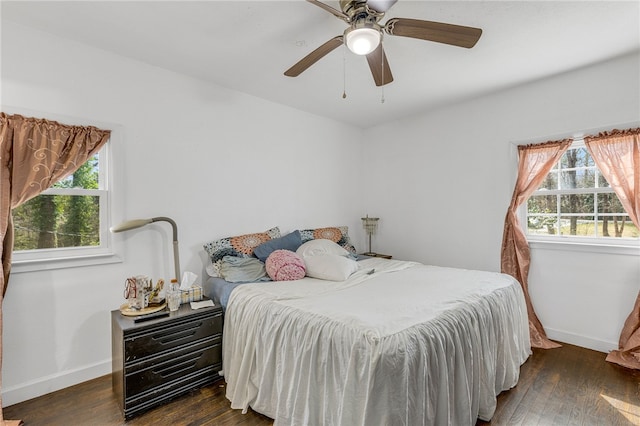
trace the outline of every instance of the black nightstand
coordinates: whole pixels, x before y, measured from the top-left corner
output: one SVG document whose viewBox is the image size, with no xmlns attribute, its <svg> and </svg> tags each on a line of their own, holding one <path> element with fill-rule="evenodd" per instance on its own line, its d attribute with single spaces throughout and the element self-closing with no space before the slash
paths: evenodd
<svg viewBox="0 0 640 426">
<path fill-rule="evenodd" d="M 222 347 L 223 315 L 222 306 L 209 307 L 193 310 L 187 302 L 167 317 L 155 319 L 144 322 L 134 322 L 135 317 L 123 316 L 118 309 L 111 312 L 112 324 L 112 382 L 113 390 L 126 419 L 130 418 L 186 392 L 212 383 L 220 379 L 218 372 L 222 369 Z"/>
</svg>

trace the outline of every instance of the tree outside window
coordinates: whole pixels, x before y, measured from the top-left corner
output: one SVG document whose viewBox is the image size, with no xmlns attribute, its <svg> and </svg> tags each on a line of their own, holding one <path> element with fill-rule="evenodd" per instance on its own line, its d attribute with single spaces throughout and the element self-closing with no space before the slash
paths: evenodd
<svg viewBox="0 0 640 426">
<path fill-rule="evenodd" d="M 80 247 L 101 247 L 101 209 L 105 208 L 107 199 L 105 190 L 101 188 L 100 170 L 101 164 L 99 152 L 81 166 L 75 173 L 60 181 L 40 195 L 30 200 L 13 210 L 13 215 L 15 231 L 14 252 L 34 250 Z"/>
<path fill-rule="evenodd" d="M 527 201 L 527 235 L 551 239 L 559 237 L 577 239 L 638 240 L 640 233 L 631 221 L 615 193 L 598 169 L 582 141 L 575 141 L 549 173 L 541 185 Z"/>
</svg>

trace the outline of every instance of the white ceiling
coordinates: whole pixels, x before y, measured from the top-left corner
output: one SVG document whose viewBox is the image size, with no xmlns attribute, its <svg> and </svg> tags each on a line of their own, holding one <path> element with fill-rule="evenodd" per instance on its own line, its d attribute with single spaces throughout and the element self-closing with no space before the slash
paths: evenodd
<svg viewBox="0 0 640 426">
<path fill-rule="evenodd" d="M 277 1 L 3 1 L 1 5 L 1 18 L 158 66 L 299 109 L 363 127 L 397 119 L 436 107 L 585 66 L 640 49 L 640 1 L 419 1 L 399 0 L 387 13 L 381 22 L 393 17 L 421 19 L 482 28 L 483 34 L 476 46 L 468 49 L 403 37 L 385 36 L 384 45 L 395 81 L 382 89 L 375 86 L 365 59 L 338 48 L 296 78 L 284 77 L 283 72 L 322 43 L 343 32 L 347 24 L 320 8 L 303 0 Z M 325 1 L 338 10 L 338 1 Z M 345 81 L 347 98 L 342 98 Z"/>
</svg>

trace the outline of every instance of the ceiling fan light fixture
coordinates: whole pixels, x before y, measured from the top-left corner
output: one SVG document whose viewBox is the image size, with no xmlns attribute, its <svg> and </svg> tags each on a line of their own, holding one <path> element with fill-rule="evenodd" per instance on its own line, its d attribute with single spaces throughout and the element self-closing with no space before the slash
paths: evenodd
<svg viewBox="0 0 640 426">
<path fill-rule="evenodd" d="M 347 29 L 344 34 L 347 46 L 349 50 L 358 55 L 366 55 L 374 51 L 380 43 L 381 39 L 381 33 L 379 29 L 377 29 L 371 25 L 361 24 Z"/>
</svg>

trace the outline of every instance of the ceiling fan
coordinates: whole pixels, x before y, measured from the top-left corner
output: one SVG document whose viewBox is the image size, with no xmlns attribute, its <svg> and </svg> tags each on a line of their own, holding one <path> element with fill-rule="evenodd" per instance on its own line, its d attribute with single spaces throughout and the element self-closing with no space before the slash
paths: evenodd
<svg viewBox="0 0 640 426">
<path fill-rule="evenodd" d="M 344 33 L 329 40 L 306 56 L 286 71 L 284 76 L 295 77 L 299 75 L 323 57 L 344 43 L 353 53 L 366 56 L 376 86 L 382 86 L 392 82 L 393 78 L 381 41 L 384 33 L 389 35 L 407 37 L 431 41 L 468 48 L 474 47 L 482 33 L 482 29 L 444 23 L 404 18 L 391 18 L 384 24 L 379 23 L 389 8 L 395 4 L 398 0 L 339 0 L 341 11 L 317 0 L 306 0 L 327 11 L 350 25 Z"/>
</svg>

